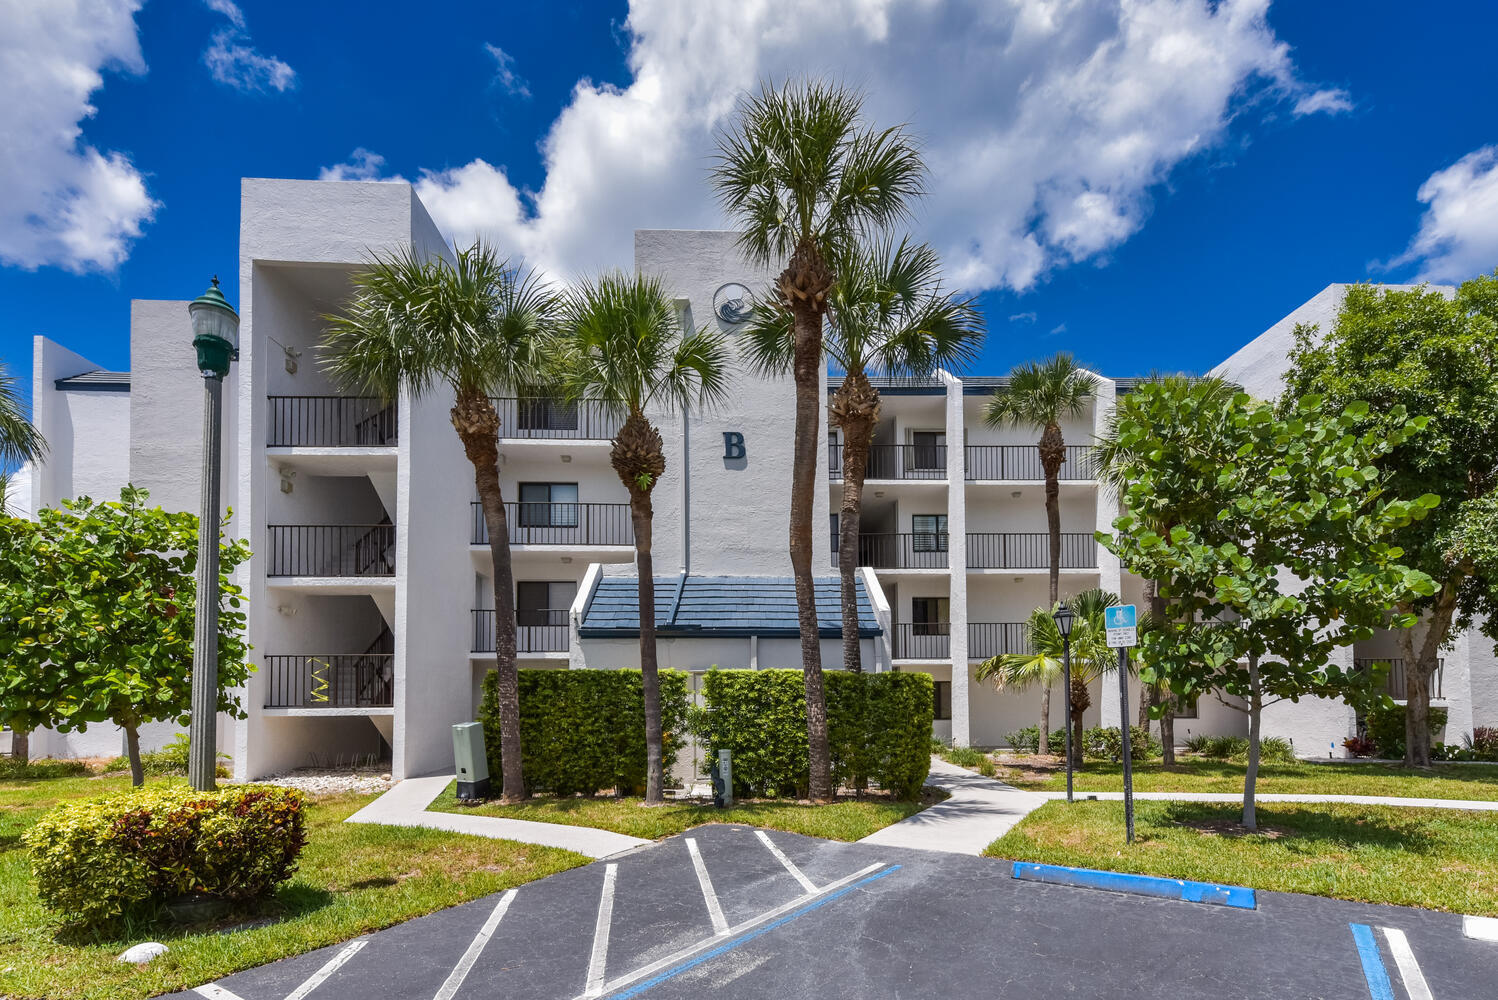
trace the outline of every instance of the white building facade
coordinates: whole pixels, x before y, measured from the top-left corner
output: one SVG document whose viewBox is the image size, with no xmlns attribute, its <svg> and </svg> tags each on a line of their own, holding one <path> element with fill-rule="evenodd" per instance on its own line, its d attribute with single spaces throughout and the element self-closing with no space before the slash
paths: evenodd
<svg viewBox="0 0 1498 1000">
<path fill-rule="evenodd" d="M 233 507 L 232 533 L 249 540 L 255 556 L 238 571 L 247 595 L 254 675 L 243 693 L 246 720 L 221 720 L 221 744 L 240 779 L 357 759 L 387 760 L 396 778 L 451 768 L 451 724 L 473 719 L 484 674 L 494 663 L 490 558 L 471 470 L 449 421 L 450 391 L 388 401 L 341 397 L 320 372 L 321 316 L 339 308 L 369 253 L 410 245 L 430 255 L 449 251 L 409 185 L 245 179 L 241 188 L 240 358 L 225 384 L 224 498 Z M 1039 692 L 1001 693 L 973 678 L 984 657 L 1024 650 L 1023 621 L 1047 599 L 1048 552 L 1041 471 L 1033 432 L 988 428 L 981 407 L 1003 379 L 942 375 L 925 383 L 886 384 L 865 493 L 858 558 L 864 669 L 929 672 L 937 684 L 935 736 L 961 744 L 1002 746 L 1008 732 L 1038 722 Z M 666 443 L 667 470 L 654 491 L 659 664 L 676 669 L 799 667 L 786 540 L 795 388 L 738 366 L 727 403 L 710 411 L 651 413 Z M 513 560 L 520 666 L 582 669 L 639 666 L 625 596 L 633 587 L 633 538 L 626 492 L 607 461 L 617 418 L 595 405 L 502 397 L 500 460 Z M 27 478 L 30 510 L 83 494 L 112 499 L 127 480 L 148 488 L 162 507 L 196 511 L 201 397 L 183 302 L 133 302 L 130 373 L 110 373 L 40 336 L 35 345 L 34 417 L 53 450 Z M 1101 377 L 1089 414 L 1062 427 L 1069 448 L 1061 485 L 1062 596 L 1100 585 L 1138 603 L 1142 588 L 1092 536 L 1112 525 L 1117 503 L 1094 479 L 1088 447 L 1131 380 Z M 734 343 L 738 288 L 763 288 L 771 275 L 746 261 L 727 232 L 637 231 L 634 267 L 665 279 L 686 324 L 720 328 Z M 840 498 L 840 443 L 834 431 L 822 443 L 814 525 L 824 666 L 841 666 L 835 514 Z M 1446 737 L 1498 720 L 1498 681 L 1491 645 L 1472 633 L 1447 655 L 1439 690 L 1451 714 Z M 1304 755 L 1337 754 L 1356 723 L 1345 705 L 1316 701 L 1269 709 L 1264 732 L 1291 737 Z M 119 753 L 119 733 L 95 726 L 86 734 L 36 734 L 33 753 L 59 756 Z M 1284 360 L 1278 325 L 1223 366 L 1244 385 Z M 1203 699 L 1175 732 L 1247 733 L 1242 714 Z M 1124 713 L 1113 682 L 1095 692 L 1087 724 L 1116 724 Z M 1392 639 L 1345 651 L 1347 659 L 1392 655 Z M 143 736 L 148 746 L 179 728 L 165 723 Z M 1050 719 L 1059 728 L 1063 712 L 1058 695 Z"/>
</svg>

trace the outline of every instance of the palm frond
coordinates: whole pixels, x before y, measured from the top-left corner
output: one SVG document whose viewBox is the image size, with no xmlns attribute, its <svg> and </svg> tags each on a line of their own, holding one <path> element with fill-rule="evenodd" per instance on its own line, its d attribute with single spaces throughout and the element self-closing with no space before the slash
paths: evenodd
<svg viewBox="0 0 1498 1000">
<path fill-rule="evenodd" d="M 997 390 L 985 406 L 984 417 L 990 425 L 1046 427 L 1060 423 L 1062 419 L 1079 417 L 1085 414 L 1096 389 L 1097 377 L 1081 367 L 1069 353 L 1063 352 L 1043 361 L 1025 363 L 1013 369 L 1007 386 Z"/>
<path fill-rule="evenodd" d="M 0 361 L 0 471 L 31 461 L 39 461 L 47 454 L 47 443 L 29 419 L 14 377 L 4 363 Z"/>
</svg>

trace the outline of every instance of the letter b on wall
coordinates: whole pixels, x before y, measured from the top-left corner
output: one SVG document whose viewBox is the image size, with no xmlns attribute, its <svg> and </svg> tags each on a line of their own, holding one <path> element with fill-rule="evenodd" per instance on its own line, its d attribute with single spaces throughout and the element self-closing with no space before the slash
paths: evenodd
<svg viewBox="0 0 1498 1000">
<path fill-rule="evenodd" d="M 746 458 L 746 451 L 744 435 L 740 432 L 723 432 L 724 450 L 723 459 L 728 460 L 740 460 Z"/>
</svg>

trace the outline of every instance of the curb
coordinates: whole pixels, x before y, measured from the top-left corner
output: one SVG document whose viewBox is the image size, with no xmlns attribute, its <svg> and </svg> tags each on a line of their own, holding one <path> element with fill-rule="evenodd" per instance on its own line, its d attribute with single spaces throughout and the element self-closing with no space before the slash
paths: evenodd
<svg viewBox="0 0 1498 1000">
<path fill-rule="evenodd" d="M 1011 876 L 1016 879 L 1172 899 L 1252 910 L 1257 908 L 1255 890 L 1243 887 L 1142 875 L 1032 863 L 1013 863 Z"/>
</svg>

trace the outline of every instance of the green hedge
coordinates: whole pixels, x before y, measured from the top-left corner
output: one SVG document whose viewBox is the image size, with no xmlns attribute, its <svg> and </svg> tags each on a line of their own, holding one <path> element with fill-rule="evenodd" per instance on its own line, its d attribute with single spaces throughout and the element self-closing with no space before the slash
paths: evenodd
<svg viewBox="0 0 1498 1000">
<path fill-rule="evenodd" d="M 934 699 L 931 676 L 920 673 L 857 674 L 830 671 L 825 676 L 834 784 L 846 788 L 873 784 L 905 799 L 917 796 L 928 772 Z M 703 686 L 705 705 L 698 732 L 710 761 L 720 748 L 732 750 L 736 795 L 805 795 L 810 782 L 803 673 L 799 670 L 713 670 L 706 673 Z"/>
<path fill-rule="evenodd" d="M 1406 706 L 1399 704 L 1377 707 L 1368 713 L 1366 723 L 1368 737 L 1373 740 L 1380 755 L 1387 758 L 1402 758 L 1405 752 L 1405 738 Z M 1431 707 L 1429 711 L 1429 722 L 1432 736 L 1446 725 L 1448 713 L 1445 708 Z"/>
<path fill-rule="evenodd" d="M 620 795 L 644 789 L 646 758 L 642 677 L 639 670 L 583 670 L 527 669 L 518 671 L 523 769 L 527 791 L 546 791 L 561 795 L 594 794 L 603 789 L 617 789 Z M 662 706 L 664 765 L 668 776 L 686 736 L 687 675 L 681 671 L 659 671 Z M 478 719 L 483 724 L 490 771 L 495 783 L 502 773 L 495 672 L 490 671 L 484 682 L 484 696 Z"/>
<path fill-rule="evenodd" d="M 299 790 L 263 785 L 242 785 L 205 793 L 178 786 L 135 789 L 99 799 L 65 804 L 44 815 L 24 836 L 42 903 L 72 922 L 95 923 L 190 892 L 228 899 L 250 899 L 267 893 L 291 875 L 306 839 L 303 798 Z"/>
</svg>

